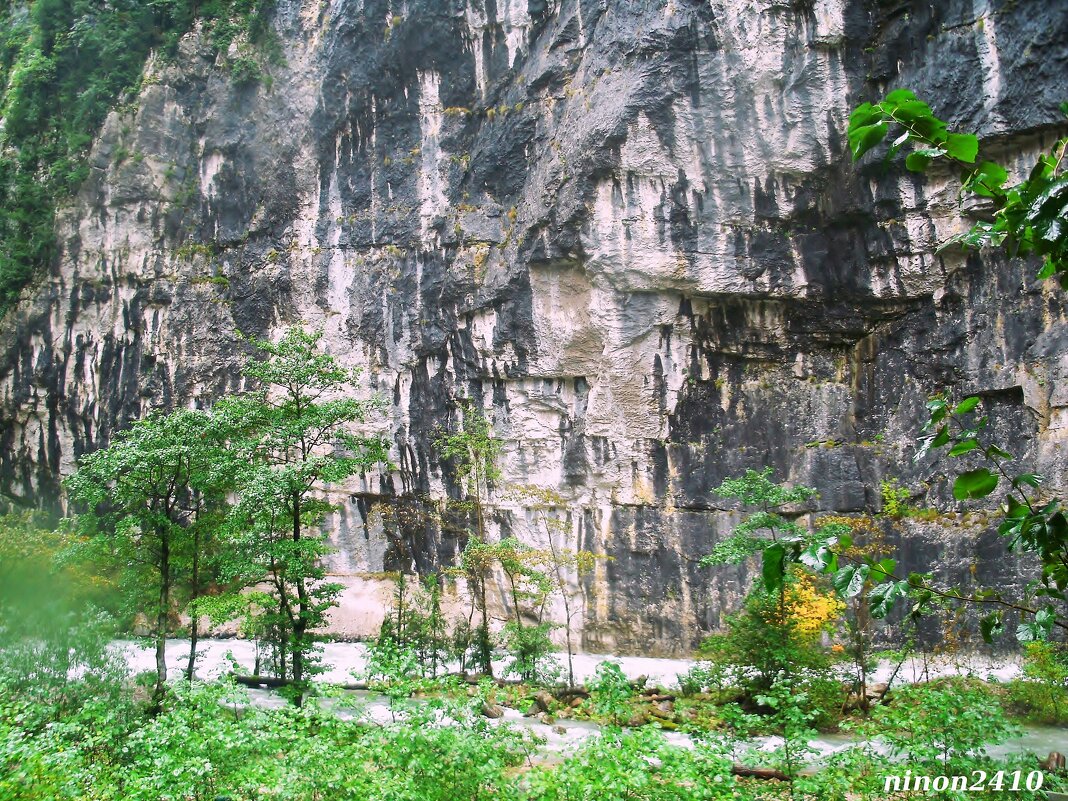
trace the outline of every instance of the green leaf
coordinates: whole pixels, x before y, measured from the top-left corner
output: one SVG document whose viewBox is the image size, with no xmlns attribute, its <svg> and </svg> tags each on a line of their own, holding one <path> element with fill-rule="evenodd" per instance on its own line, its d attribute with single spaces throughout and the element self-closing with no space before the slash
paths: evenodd
<svg viewBox="0 0 1068 801">
<path fill-rule="evenodd" d="M 832 578 L 832 583 L 835 589 L 841 597 L 850 598 L 857 596 L 863 590 L 865 582 L 871 569 L 866 565 L 848 566 L 839 570 Z"/>
<path fill-rule="evenodd" d="M 978 152 L 978 138 L 973 134 L 963 134 L 949 133 L 945 146 L 948 155 L 961 161 L 968 163 L 974 162 Z"/>
<path fill-rule="evenodd" d="M 1005 460 L 1010 460 L 1014 458 L 1012 454 L 995 445 L 991 445 L 985 449 L 985 454 L 989 459 L 994 460 L 1000 459 Z"/>
<path fill-rule="evenodd" d="M 943 155 L 942 150 L 926 148 L 912 151 L 906 156 L 905 163 L 906 168 L 910 171 L 917 172 L 925 172 L 933 158 Z"/>
<path fill-rule="evenodd" d="M 848 127 L 850 131 L 861 128 L 870 126 L 884 120 L 884 115 L 881 109 L 874 106 L 870 103 L 864 103 L 857 107 L 850 116 Z"/>
<path fill-rule="evenodd" d="M 963 455 L 979 447 L 977 440 L 973 439 L 966 439 L 957 443 L 949 452 L 949 456 L 954 456 L 952 457 Z"/>
<path fill-rule="evenodd" d="M 784 563 L 785 551 L 783 545 L 776 543 L 765 549 L 763 553 L 762 575 L 766 588 L 770 591 L 776 591 L 782 585 L 785 574 L 785 567 Z"/>
<path fill-rule="evenodd" d="M 980 402 L 980 398 L 977 396 L 971 396 L 964 399 L 954 408 L 953 413 L 959 415 L 968 413 L 977 407 Z"/>
<path fill-rule="evenodd" d="M 1041 639 L 1041 630 L 1035 623 L 1023 623 L 1017 626 L 1016 634 L 1017 640 L 1021 643 L 1026 643 L 1036 641 Z"/>
<path fill-rule="evenodd" d="M 964 500 L 980 498 L 990 494 L 996 488 L 999 478 L 986 468 L 979 468 L 975 470 L 965 472 L 959 475 L 953 484 L 953 495 L 958 500 Z"/>
<path fill-rule="evenodd" d="M 854 160 L 858 160 L 866 153 L 876 146 L 887 134 L 888 126 L 885 122 L 877 124 L 865 126 L 855 129 L 851 127 L 848 133 L 848 138 Z"/>
<path fill-rule="evenodd" d="M 1003 631 L 1002 615 L 1001 612 L 995 612 L 980 618 L 980 629 L 983 640 L 987 643 L 993 643 L 994 638 L 1000 635 Z"/>
<path fill-rule="evenodd" d="M 1012 484 L 1014 488 L 1018 488 L 1023 485 L 1029 486 L 1037 488 L 1041 485 L 1044 479 L 1041 475 L 1026 473 L 1017 476 L 1013 479 Z"/>
<path fill-rule="evenodd" d="M 898 584 L 891 582 L 887 582 L 874 587 L 868 595 L 869 609 L 873 618 L 884 619 L 892 610 L 895 600 L 903 594 Z"/>
<path fill-rule="evenodd" d="M 835 554 L 830 549 L 826 543 L 815 543 L 801 553 L 800 558 L 801 563 L 818 573 L 827 572 L 830 567 L 837 564 L 837 559 Z"/>
<path fill-rule="evenodd" d="M 985 161 L 973 172 L 966 182 L 965 187 L 979 195 L 987 197 L 994 197 L 1001 194 L 1000 190 L 1008 177 L 1007 171 L 999 165 L 993 162 Z"/>
<path fill-rule="evenodd" d="M 887 94 L 885 101 L 890 104 L 897 105 L 903 104 L 912 101 L 917 101 L 917 97 L 911 90 L 905 89 L 897 89 Z"/>
</svg>

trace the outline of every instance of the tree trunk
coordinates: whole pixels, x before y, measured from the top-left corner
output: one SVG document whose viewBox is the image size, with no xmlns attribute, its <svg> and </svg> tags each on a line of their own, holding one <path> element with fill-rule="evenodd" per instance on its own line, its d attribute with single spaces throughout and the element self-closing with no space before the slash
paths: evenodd
<svg viewBox="0 0 1068 801">
<path fill-rule="evenodd" d="M 486 576 L 484 572 L 480 580 L 480 588 L 482 620 L 479 647 L 482 672 L 488 676 L 493 677 L 492 658 L 488 620 L 488 605 L 486 587 Z"/>
<path fill-rule="evenodd" d="M 546 531 L 558 586 L 563 602 L 565 614 L 565 632 L 568 660 L 568 688 L 575 687 L 573 664 L 573 650 L 571 624 L 572 620 L 568 589 L 562 571 L 561 561 L 557 553 L 553 539 L 552 531 L 546 521 Z"/>
<path fill-rule="evenodd" d="M 187 682 L 191 683 L 193 681 L 196 656 L 196 650 L 198 642 L 198 617 L 197 602 L 199 595 L 199 562 L 200 538 L 199 531 L 194 529 L 192 561 L 191 592 L 192 597 L 191 614 L 190 648 L 186 674 Z"/>
<path fill-rule="evenodd" d="M 170 550 L 169 535 L 162 531 L 159 538 L 161 543 L 159 568 L 160 574 L 159 606 L 157 611 L 155 656 L 157 677 L 153 695 L 153 703 L 157 709 L 161 706 L 167 677 L 166 652 L 166 640 L 170 601 Z"/>
<path fill-rule="evenodd" d="M 308 603 L 308 596 L 304 576 L 299 576 L 295 582 L 298 596 L 297 614 L 293 624 L 293 644 L 292 655 L 293 683 L 297 691 L 293 702 L 297 707 L 301 707 L 303 702 L 304 658 L 305 645 L 304 638 L 306 634 Z M 301 506 L 301 498 L 298 492 L 293 495 L 293 542 L 299 542 L 301 537 L 301 524 L 300 520 Z"/>
</svg>

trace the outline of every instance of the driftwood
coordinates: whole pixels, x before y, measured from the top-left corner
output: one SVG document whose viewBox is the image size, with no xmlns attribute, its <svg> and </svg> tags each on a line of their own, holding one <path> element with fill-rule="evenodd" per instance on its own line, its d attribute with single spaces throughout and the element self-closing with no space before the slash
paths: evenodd
<svg viewBox="0 0 1068 801">
<path fill-rule="evenodd" d="M 1058 752 L 1054 751 L 1049 754 L 1046 760 L 1041 763 L 1043 770 L 1056 773 L 1064 773 L 1066 769 L 1066 759 L 1064 755 Z"/>
<path fill-rule="evenodd" d="M 731 773 L 736 776 L 769 780 L 789 781 L 789 776 L 780 770 L 768 768 L 754 768 L 738 764 L 734 764 L 731 769 Z"/>
<path fill-rule="evenodd" d="M 264 688 L 273 689 L 291 686 L 294 683 L 288 679 L 282 679 L 270 676 L 230 674 L 236 683 L 251 688 Z M 344 689 L 349 690 L 369 690 L 368 683 L 346 683 L 338 686 Z"/>
</svg>

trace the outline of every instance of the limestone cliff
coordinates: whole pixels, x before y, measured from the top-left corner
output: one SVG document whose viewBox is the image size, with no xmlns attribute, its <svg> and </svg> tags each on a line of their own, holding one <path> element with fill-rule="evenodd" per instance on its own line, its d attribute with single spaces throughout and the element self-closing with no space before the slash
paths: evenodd
<svg viewBox="0 0 1068 801">
<path fill-rule="evenodd" d="M 368 386 L 393 402 L 383 425 L 395 439 L 397 470 L 355 486 L 330 528 L 339 550 L 333 567 L 351 587 L 338 627 L 351 634 L 373 627 L 384 589 L 359 574 L 450 564 L 465 542 L 462 534 L 392 512 L 411 499 L 462 493 L 432 446 L 435 427 L 457 416 L 457 398 L 473 398 L 506 443 L 490 529 L 541 542 L 547 528 L 514 487 L 529 484 L 559 492 L 568 545 L 612 555 L 579 585 L 586 648 L 685 651 L 744 590 L 744 572 L 696 565 L 733 519 L 709 489 L 747 467 L 774 465 L 778 477 L 820 488 L 819 509 L 877 510 L 881 478 L 897 476 L 921 503 L 951 508 L 937 461 L 911 462 L 926 395 L 939 388 L 984 395 L 998 431 L 1060 488 L 1065 484 L 1068 342 L 1063 292 L 1033 279 L 1035 265 L 935 248 L 963 226 L 952 174 L 917 176 L 874 159 L 852 166 L 842 133 L 851 107 L 899 86 L 912 88 L 957 129 L 977 131 L 989 152 L 1021 164 L 1055 139 L 1068 64 L 1068 7 L 1048 0 L 906 2 L 857 0 L 280 0 L 273 23 L 285 57 L 257 84 L 233 84 L 196 32 L 184 39 L 177 62 L 151 61 L 135 109 L 112 113 L 94 146 L 92 176 L 60 218 L 61 255 L 51 272 L 0 325 L 0 485 L 17 497 L 49 496 L 77 458 L 149 408 L 208 403 L 239 381 L 236 330 L 268 338 L 296 321 L 324 330 L 328 350 L 364 370 Z M 995 534 L 983 528 L 933 524 L 909 526 L 902 544 L 907 562 L 966 574 L 973 559 L 987 581 L 1016 581 Z"/>
</svg>

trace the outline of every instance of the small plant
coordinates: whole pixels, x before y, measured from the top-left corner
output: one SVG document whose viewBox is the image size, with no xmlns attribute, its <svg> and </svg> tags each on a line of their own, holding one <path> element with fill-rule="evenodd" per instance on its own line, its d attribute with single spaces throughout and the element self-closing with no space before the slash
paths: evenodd
<svg viewBox="0 0 1068 801">
<path fill-rule="evenodd" d="M 605 660 L 598 665 L 593 679 L 586 683 L 590 696 L 590 704 L 594 712 L 612 725 L 617 726 L 623 725 L 631 716 L 631 703 L 635 691 L 617 661 Z"/>
<path fill-rule="evenodd" d="M 882 514 L 892 519 L 900 519 L 911 514 L 915 510 L 908 503 L 911 494 L 908 489 L 900 486 L 897 479 L 889 479 L 881 482 L 880 487 L 882 499 Z"/>
</svg>

